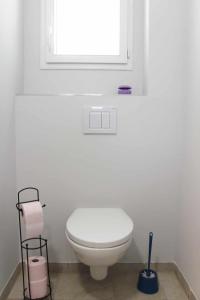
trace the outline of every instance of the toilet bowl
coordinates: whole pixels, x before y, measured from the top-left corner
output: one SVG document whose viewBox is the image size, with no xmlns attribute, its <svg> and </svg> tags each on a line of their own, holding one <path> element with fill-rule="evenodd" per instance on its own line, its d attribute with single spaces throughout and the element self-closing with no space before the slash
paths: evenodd
<svg viewBox="0 0 200 300">
<path fill-rule="evenodd" d="M 90 267 L 90 273 L 93 279 L 98 280 L 102 280 L 106 278 L 108 271 L 108 267 L 118 262 L 124 255 L 131 244 L 134 226 L 130 217 L 120 208 L 80 208 L 75 210 L 69 218 L 66 225 L 66 237 L 77 256 L 80 261 Z"/>
</svg>

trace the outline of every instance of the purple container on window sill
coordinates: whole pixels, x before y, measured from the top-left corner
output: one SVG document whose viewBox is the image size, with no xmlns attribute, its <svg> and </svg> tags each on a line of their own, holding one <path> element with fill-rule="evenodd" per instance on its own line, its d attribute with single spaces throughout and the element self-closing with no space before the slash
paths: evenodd
<svg viewBox="0 0 200 300">
<path fill-rule="evenodd" d="M 119 86 L 118 90 L 118 94 L 121 95 L 128 95 L 132 94 L 132 87 L 131 86 L 123 85 L 124 86 Z"/>
</svg>

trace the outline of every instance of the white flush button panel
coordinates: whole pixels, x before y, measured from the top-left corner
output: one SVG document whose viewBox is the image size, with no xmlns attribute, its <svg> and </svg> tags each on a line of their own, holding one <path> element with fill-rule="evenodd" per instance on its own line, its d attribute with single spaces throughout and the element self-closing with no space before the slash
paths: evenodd
<svg viewBox="0 0 200 300">
<path fill-rule="evenodd" d="M 116 134 L 117 132 L 117 109 L 116 107 L 106 106 L 87 106 L 85 107 L 84 108 L 84 115 L 83 126 L 83 130 L 85 134 Z"/>
</svg>

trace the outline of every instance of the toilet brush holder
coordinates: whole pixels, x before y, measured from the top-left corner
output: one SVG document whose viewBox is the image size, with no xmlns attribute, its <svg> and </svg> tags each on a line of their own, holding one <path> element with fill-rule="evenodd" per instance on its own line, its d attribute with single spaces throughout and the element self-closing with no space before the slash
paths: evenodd
<svg viewBox="0 0 200 300">
<path fill-rule="evenodd" d="M 139 276 L 138 285 L 138 290 L 146 294 L 154 294 L 158 292 L 158 279 L 157 274 L 155 271 L 151 270 L 150 273 L 147 269 L 140 272 Z"/>
<path fill-rule="evenodd" d="M 151 258 L 152 248 L 153 238 L 153 234 L 151 231 L 149 234 L 149 247 L 148 264 L 148 268 L 143 270 L 139 273 L 138 286 L 138 290 L 146 294 L 154 294 L 158 292 L 159 288 L 158 277 L 156 272 L 151 269 Z"/>
</svg>

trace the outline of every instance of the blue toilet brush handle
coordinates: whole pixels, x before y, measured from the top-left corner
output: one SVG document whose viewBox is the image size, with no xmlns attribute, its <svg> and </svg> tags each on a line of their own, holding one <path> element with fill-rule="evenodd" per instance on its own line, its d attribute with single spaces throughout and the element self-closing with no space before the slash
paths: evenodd
<svg viewBox="0 0 200 300">
<path fill-rule="evenodd" d="M 149 277 L 150 275 L 151 261 L 152 248 L 153 238 L 153 232 L 150 232 L 149 235 L 149 246 L 148 261 L 148 271 L 147 272 Z"/>
</svg>

